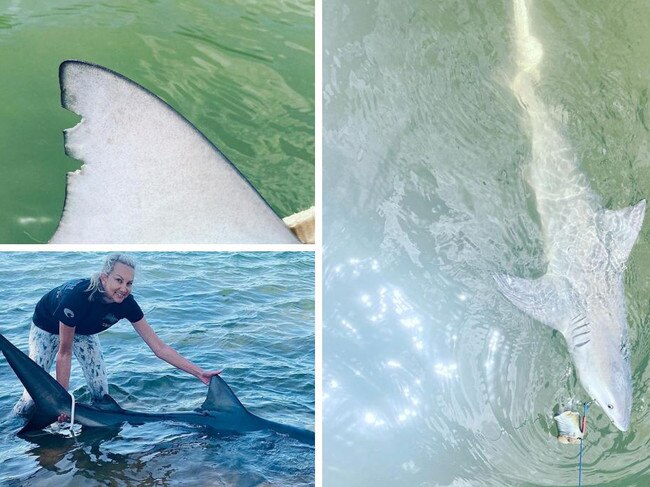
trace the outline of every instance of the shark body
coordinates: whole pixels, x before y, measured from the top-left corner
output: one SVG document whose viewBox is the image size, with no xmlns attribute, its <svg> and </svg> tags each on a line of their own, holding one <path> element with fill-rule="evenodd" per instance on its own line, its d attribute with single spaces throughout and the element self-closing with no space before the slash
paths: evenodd
<svg viewBox="0 0 650 487">
<path fill-rule="evenodd" d="M 287 435 L 305 444 L 314 445 L 314 432 L 309 430 L 267 420 L 250 413 L 239 400 L 221 377 L 215 376 L 211 379 L 206 400 L 196 411 L 159 413 L 150 413 L 126 410 L 120 407 L 110 396 L 106 395 L 101 402 L 90 405 L 80 403 L 75 405 L 75 422 L 88 427 L 112 427 L 119 426 L 126 422 L 135 425 L 163 421 L 176 421 L 206 427 L 218 433 L 240 433 L 259 430 L 270 430 Z M 70 394 L 48 373 L 0 334 L 0 350 L 35 402 L 35 409 L 21 433 L 41 429 L 55 422 L 60 414 L 71 415 L 72 400 Z"/>
<path fill-rule="evenodd" d="M 495 276 L 498 288 L 505 297 L 527 314 L 562 333 L 566 341 L 580 380 L 585 390 L 601 407 L 616 427 L 624 432 L 629 428 L 632 403 L 632 384 L 623 280 L 626 262 L 643 222 L 646 203 L 644 199 L 632 207 L 616 210 L 607 210 L 602 206 L 598 197 L 591 189 L 587 178 L 578 165 L 576 156 L 565 139 L 552 114 L 535 95 L 535 84 L 539 78 L 538 68 L 543 52 L 540 42 L 532 35 L 525 0 L 514 0 L 514 11 L 517 73 L 512 83 L 512 89 L 527 112 L 532 145 L 532 159 L 527 169 L 527 181 L 534 191 L 543 234 L 548 267 L 545 276 L 532 280 L 502 275 Z"/>
</svg>

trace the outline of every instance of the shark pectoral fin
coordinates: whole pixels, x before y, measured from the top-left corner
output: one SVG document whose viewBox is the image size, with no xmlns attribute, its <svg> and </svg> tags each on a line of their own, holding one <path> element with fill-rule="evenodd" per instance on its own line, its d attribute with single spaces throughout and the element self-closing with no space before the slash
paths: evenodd
<svg viewBox="0 0 650 487">
<path fill-rule="evenodd" d="M 535 319 L 563 333 L 563 327 L 555 318 L 563 315 L 563 304 L 566 300 L 562 299 L 557 290 L 555 279 L 547 274 L 537 279 L 525 279 L 496 273 L 493 277 L 500 292 L 510 301 L 521 310 Z"/>
<path fill-rule="evenodd" d="M 26 424 L 21 429 L 18 433 L 19 435 L 35 431 L 41 430 L 46 427 L 55 422 L 58 418 L 54 415 L 49 415 L 36 406 L 35 406 Z"/>
<path fill-rule="evenodd" d="M 246 409 L 223 379 L 217 375 L 212 377 L 210 383 L 206 399 L 199 410 L 237 413 L 247 413 Z"/>
<path fill-rule="evenodd" d="M 615 263 L 622 267 L 625 263 L 637 238 L 639 232 L 643 223 L 646 206 L 645 198 L 633 206 L 618 210 L 605 210 L 598 215 L 601 234 L 606 246 L 607 246 Z"/>
</svg>

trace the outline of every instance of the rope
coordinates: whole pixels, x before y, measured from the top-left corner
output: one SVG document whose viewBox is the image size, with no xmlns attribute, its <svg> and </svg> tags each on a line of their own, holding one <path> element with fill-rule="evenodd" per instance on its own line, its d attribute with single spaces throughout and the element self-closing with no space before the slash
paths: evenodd
<svg viewBox="0 0 650 487">
<path fill-rule="evenodd" d="M 73 429 L 74 425 L 75 411 L 75 399 L 74 394 L 70 394 L 72 401 L 71 407 L 70 428 L 70 433 L 73 437 L 75 435 Z"/>
<path fill-rule="evenodd" d="M 579 480 L 578 487 L 582 487 L 582 479 L 583 457 L 583 447 L 584 435 L 586 431 L 586 421 L 587 413 L 589 405 L 587 402 L 583 404 L 584 409 L 583 410 L 583 414 L 581 426 L 582 438 L 580 439 L 579 460 Z"/>
</svg>

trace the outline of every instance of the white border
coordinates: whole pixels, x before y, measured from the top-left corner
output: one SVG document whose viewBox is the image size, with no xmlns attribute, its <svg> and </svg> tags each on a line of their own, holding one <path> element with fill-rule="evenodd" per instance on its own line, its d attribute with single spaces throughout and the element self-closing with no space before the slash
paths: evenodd
<svg viewBox="0 0 650 487">
<path fill-rule="evenodd" d="M 276 252 L 318 252 L 318 246 L 313 244 L 0 244 L 0 252 L 79 252 L 257 252 L 261 251 Z M 320 221 L 320 214 L 315 217 Z"/>
<path fill-rule="evenodd" d="M 323 159 L 322 102 L 322 33 L 323 21 L 322 0 L 315 0 L 315 156 L 315 194 L 316 216 L 315 276 L 316 280 L 315 289 L 315 424 L 316 441 L 315 446 L 315 485 L 319 487 L 323 485 L 323 439 L 322 380 L 322 362 L 323 342 L 322 338 L 323 324 L 323 297 L 322 293 L 323 281 L 323 209 L 322 186 Z"/>
</svg>

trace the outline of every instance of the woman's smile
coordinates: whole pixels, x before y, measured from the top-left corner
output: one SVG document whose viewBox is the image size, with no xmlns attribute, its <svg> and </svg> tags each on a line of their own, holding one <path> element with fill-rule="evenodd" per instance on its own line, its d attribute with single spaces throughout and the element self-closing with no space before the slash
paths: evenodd
<svg viewBox="0 0 650 487">
<path fill-rule="evenodd" d="M 117 261 L 112 271 L 108 274 L 102 274 L 100 278 L 104 289 L 104 301 L 109 302 L 121 303 L 127 298 L 131 291 L 134 278 L 134 269 Z"/>
</svg>

